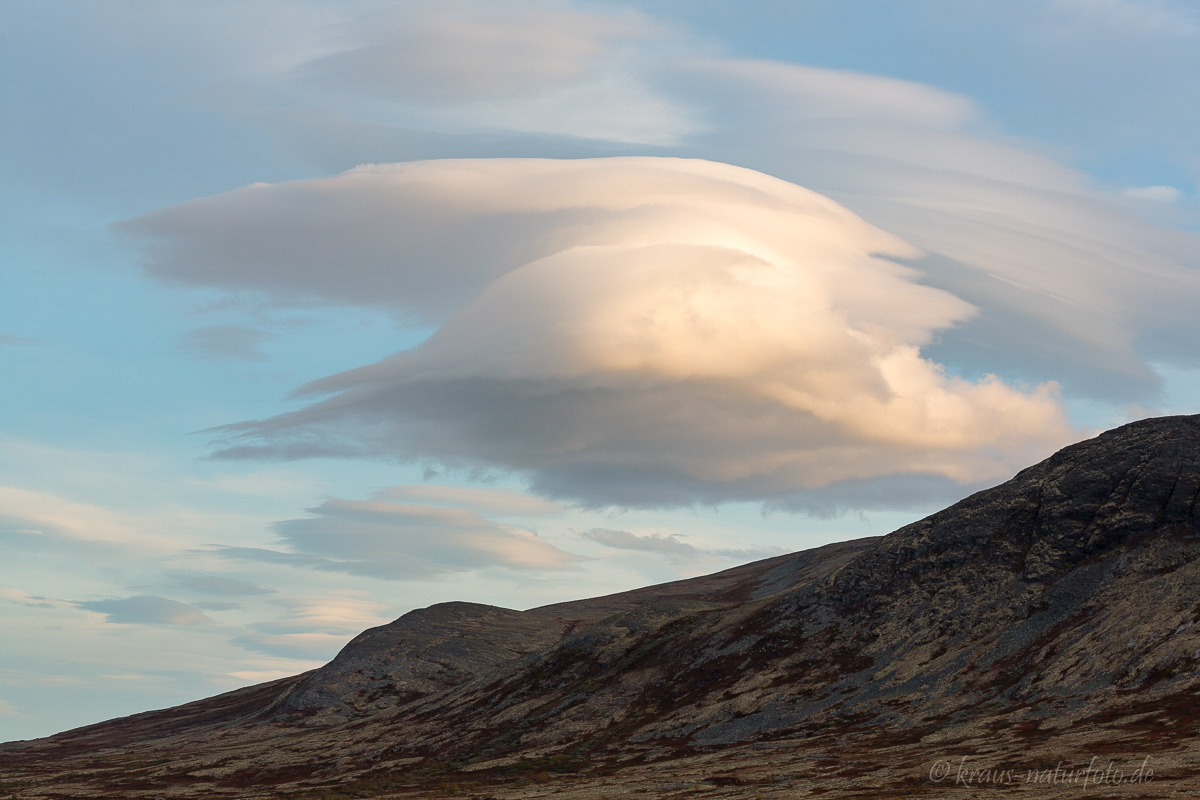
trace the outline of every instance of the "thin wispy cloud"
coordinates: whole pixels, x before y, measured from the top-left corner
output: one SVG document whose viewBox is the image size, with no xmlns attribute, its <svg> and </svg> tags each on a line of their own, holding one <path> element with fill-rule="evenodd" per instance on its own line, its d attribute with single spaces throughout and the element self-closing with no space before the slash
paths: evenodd
<svg viewBox="0 0 1200 800">
<path fill-rule="evenodd" d="M 13 588 L 1 588 L 0 593 L 0 599 L 26 607 L 50 609 L 57 608 L 70 608 L 75 607 L 76 603 L 66 600 L 34 595 L 22 590 Z"/>
<path fill-rule="evenodd" d="M 290 658 L 318 658 L 343 644 L 350 638 L 367 628 L 386 623 L 392 619 L 383 614 L 387 609 L 380 603 L 343 593 L 342 595 L 320 596 L 283 601 L 284 614 L 273 620 L 250 625 L 248 630 L 233 639 L 234 643 L 251 651 Z"/>
<path fill-rule="evenodd" d="M 531 495 L 502 490 L 460 486 L 425 484 L 410 484 L 389 487 L 373 494 L 374 499 L 397 500 L 445 507 L 470 509 L 488 515 L 503 516 L 541 517 L 560 514 L 564 510 L 561 505 Z"/>
<path fill-rule="evenodd" d="M 594 542 L 615 550 L 659 554 L 674 560 L 688 560 L 713 556 L 746 560 L 753 560 L 779 555 L 788 551 L 778 548 L 754 549 L 736 548 L 723 548 L 713 549 L 697 547 L 681 539 L 678 534 L 650 533 L 635 533 L 621 529 L 593 528 L 578 534 L 582 539 Z"/>
<path fill-rule="evenodd" d="M 1139 200 L 1144 200 L 1159 203 L 1172 203 L 1180 199 L 1182 193 L 1177 187 L 1165 185 L 1153 185 L 1149 186 L 1125 188 L 1122 192 L 1127 196 Z"/>
<path fill-rule="evenodd" d="M 345 46 L 301 64 L 284 77 L 284 85 L 304 87 L 319 93 L 323 106 L 334 108 L 348 127 L 378 119 L 398 132 L 432 126 L 467 130 L 511 130 L 543 137 L 548 135 L 648 145 L 674 145 L 698 126 L 687 108 L 663 96 L 642 75 L 647 57 L 671 38 L 665 26 L 645 14 L 625 9 L 590 9 L 522 0 L 502 4 L 462 1 L 408 3 L 401 9 L 369 15 L 354 26 Z"/>
<path fill-rule="evenodd" d="M 224 558 L 245 561 L 271 563 L 391 580 L 425 579 L 448 573 L 499 567 L 518 570 L 555 570 L 568 568 L 582 559 L 518 527 L 498 523 L 466 509 L 400 504 L 383 500 L 356 501 L 332 499 L 310 510 L 308 517 L 277 522 L 274 527 L 285 549 L 220 546 L 217 550 Z"/>
<path fill-rule="evenodd" d="M 143 553 L 163 552 L 172 549 L 171 538 L 146 532 L 136 519 L 102 506 L 74 501 L 60 496 L 14 487 L 0 486 L 0 538 L 4 539 L 9 547 L 103 549 L 112 551 L 133 550 Z"/>
<path fill-rule="evenodd" d="M 130 597 L 80 602 L 77 607 L 106 615 L 106 621 L 115 624 L 140 624 L 186 626 L 205 626 L 215 624 L 213 620 L 195 607 L 164 597 L 149 595 L 139 595 Z"/>
<path fill-rule="evenodd" d="M 239 325 L 222 325 L 197 328 L 180 335 L 177 340 L 178 347 L 185 353 L 201 359 L 214 361 L 259 362 L 269 361 L 270 357 L 258 349 L 262 344 L 275 338 L 275 334 L 261 329 Z"/>
<path fill-rule="evenodd" d="M 579 534 L 583 538 L 616 549 L 658 553 L 675 556 L 698 556 L 701 551 L 692 545 L 679 539 L 676 534 L 637 534 L 617 529 L 594 528 Z"/>
<path fill-rule="evenodd" d="M 1074 26 L 1076 36 L 1081 26 L 1092 26 L 1108 32 L 1129 35 L 1180 37 L 1192 37 L 1200 34 L 1200 19 L 1194 7 L 1170 0 L 1048 0 L 1047 9 L 1054 18 L 1063 23 L 1063 27 Z"/>
<path fill-rule="evenodd" d="M 226 597 L 243 597 L 270 594 L 272 590 L 264 588 L 248 580 L 216 574 L 192 573 L 176 573 L 170 577 L 177 586 L 205 594 Z"/>
<path fill-rule="evenodd" d="M 597 59 L 621 40 L 646 38 L 655 28 L 650 19 L 637 13 L 590 12 L 517 0 L 501 7 L 485 2 L 417 2 L 372 17 L 356 28 L 362 43 L 314 59 L 293 70 L 296 78 L 335 92 L 405 102 L 442 104 L 519 97 L 573 84 L 585 78 Z"/>
</svg>

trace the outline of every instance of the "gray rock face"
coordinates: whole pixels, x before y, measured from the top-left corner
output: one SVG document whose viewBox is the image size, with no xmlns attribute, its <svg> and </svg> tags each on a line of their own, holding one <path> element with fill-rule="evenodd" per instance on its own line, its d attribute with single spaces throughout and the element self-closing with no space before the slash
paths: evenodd
<svg viewBox="0 0 1200 800">
<path fill-rule="evenodd" d="M 269 707 L 268 713 L 278 718 L 294 714 L 318 718 L 323 722 L 351 719 L 392 708 L 462 684 L 514 660 L 550 646 L 563 635 L 565 624 L 558 620 L 480 604 L 452 601 L 413 611 L 391 623 L 365 631 L 350 642 L 331 663 L 311 673 Z"/>
</svg>

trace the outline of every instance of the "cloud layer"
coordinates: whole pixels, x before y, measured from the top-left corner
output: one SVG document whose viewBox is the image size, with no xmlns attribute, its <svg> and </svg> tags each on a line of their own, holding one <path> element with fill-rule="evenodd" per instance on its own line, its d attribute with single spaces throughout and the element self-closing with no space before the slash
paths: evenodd
<svg viewBox="0 0 1200 800">
<path fill-rule="evenodd" d="M 285 615 L 272 621 L 251 624 L 247 631 L 233 640 L 236 644 L 249 650 L 287 658 L 326 658 L 346 641 L 367 628 L 388 622 L 390 618 L 380 615 L 386 610 L 382 604 L 357 596 L 365 593 L 343 592 L 333 596 L 314 596 L 284 603 Z"/>
<path fill-rule="evenodd" d="M 123 624 L 208 625 L 213 624 L 213 620 L 194 607 L 168 598 L 150 595 L 140 595 L 124 598 L 82 602 L 77 605 L 81 608 L 105 614 L 109 623 Z"/>
<path fill-rule="evenodd" d="M 942 331 L 971 318 L 977 310 L 948 292 L 921 284 L 921 273 L 898 262 L 922 253 L 816 193 L 754 171 L 708 161 L 641 157 L 565 161 L 541 159 L 454 160 L 360 167 L 332 178 L 252 187 L 157 212 L 125 226 L 147 243 L 151 273 L 187 284 L 262 291 L 281 302 L 322 302 L 377 306 L 437 328 L 425 343 L 375 364 L 312 382 L 299 395 L 327 397 L 300 411 L 230 428 L 224 456 L 283 458 L 316 455 L 367 455 L 520 471 L 542 494 L 592 505 L 667 505 L 742 499 L 785 501 L 842 482 L 918 475 L 962 484 L 994 479 L 1071 438 L 1050 384 L 1024 391 L 989 375 L 975 382 L 952 376 L 920 353 Z"/>
<path fill-rule="evenodd" d="M 470 510 L 429 506 L 405 505 L 377 499 L 364 501 L 332 499 L 309 511 L 312 516 L 275 523 L 275 528 L 287 550 L 237 547 L 224 547 L 219 551 L 228 558 L 284 564 L 383 579 L 424 579 L 444 573 L 497 566 L 515 569 L 560 569 L 581 560 L 524 530 L 494 522 Z"/>
<path fill-rule="evenodd" d="M 697 547 L 679 538 L 678 534 L 649 533 L 639 534 L 619 529 L 597 527 L 579 533 L 580 538 L 600 544 L 613 550 L 641 553 L 652 553 L 664 556 L 676 563 L 705 557 L 730 558 L 745 562 L 781 555 L 789 551 L 776 547 L 769 547 L 756 549 L 734 548 L 709 549 Z"/>
<path fill-rule="evenodd" d="M 296 78 L 332 91 L 400 102 L 442 104 L 501 98 L 513 99 L 585 80 L 597 58 L 619 40 L 645 38 L 654 28 L 648 18 L 636 13 L 597 13 L 520 1 L 506 3 L 502 9 L 486 3 L 407 3 L 403 9 L 369 17 L 369 24 L 359 24 L 358 43 L 308 62 L 295 71 Z"/>
<path fill-rule="evenodd" d="M 218 325 L 197 328 L 186 332 L 178 337 L 177 344 L 182 351 L 188 354 L 205 360 L 216 361 L 269 362 L 270 357 L 260 351 L 259 346 L 273 338 L 273 334 L 267 331 L 242 325 Z"/>
</svg>

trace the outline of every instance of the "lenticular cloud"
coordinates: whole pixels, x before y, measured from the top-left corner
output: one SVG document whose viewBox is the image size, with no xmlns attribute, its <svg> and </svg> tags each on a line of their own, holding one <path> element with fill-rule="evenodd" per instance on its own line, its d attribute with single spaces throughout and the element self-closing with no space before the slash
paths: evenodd
<svg viewBox="0 0 1200 800">
<path fill-rule="evenodd" d="M 373 364 L 315 381 L 298 392 L 313 401 L 300 411 L 227 427 L 223 456 L 281 458 L 326 454 L 379 456 L 518 471 L 541 493 L 592 505 L 659 506 L 740 499 L 800 503 L 841 486 L 892 480 L 910 493 L 914 477 L 964 484 L 996 479 L 1073 438 L 1052 384 L 1016 388 L 991 375 L 975 382 L 951 375 L 920 351 L 942 331 L 971 317 L 974 308 L 946 291 L 922 285 L 920 273 L 899 261 L 920 258 L 920 252 L 819 194 L 751 170 L 706 161 L 664 158 L 534 159 L 454 160 L 363 166 L 332 178 L 253 187 L 167 209 L 126 224 L 143 241 L 152 274 L 188 284 L 264 292 L 275 301 L 377 306 L 435 329 L 426 342 Z"/>
</svg>

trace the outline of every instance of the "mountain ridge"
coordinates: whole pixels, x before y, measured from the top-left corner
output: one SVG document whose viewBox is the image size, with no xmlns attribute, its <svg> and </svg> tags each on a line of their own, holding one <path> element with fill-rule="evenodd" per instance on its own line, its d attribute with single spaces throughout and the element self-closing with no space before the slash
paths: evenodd
<svg viewBox="0 0 1200 800">
<path fill-rule="evenodd" d="M 909 793 L 937 787 L 916 781 L 911 761 L 940 747 L 973 747 L 1022 759 L 1054 750 L 1159 748 L 1181 780 L 1195 776 L 1200 678 L 1200 535 L 1200 415 L 1142 420 L 1068 447 L 1000 484 L 889 534 L 776 557 L 707 576 L 520 612 L 466 603 L 438 604 L 360 634 L 326 667 L 280 681 L 27 743 L 0 746 L 0 779 L 28 782 L 21 797 L 144 796 L 163 787 L 214 797 L 295 794 L 347 786 L 399 798 L 464 779 L 516 798 L 531 790 L 512 776 L 531 763 L 559 771 L 558 788 L 586 798 L 605 769 L 679 769 L 720 757 L 750 777 L 763 769 L 761 748 L 786 749 L 792 784 L 853 796 L 865 779 Z M 896 763 L 865 762 L 861 776 L 827 774 L 819 787 L 806 752 L 835 752 L 861 760 L 870 743 Z M 110 772 L 73 793 L 56 777 L 85 762 Z M 127 766 L 156 758 L 170 760 L 134 779 Z M 718 781 L 726 796 L 754 795 Z"/>
</svg>

